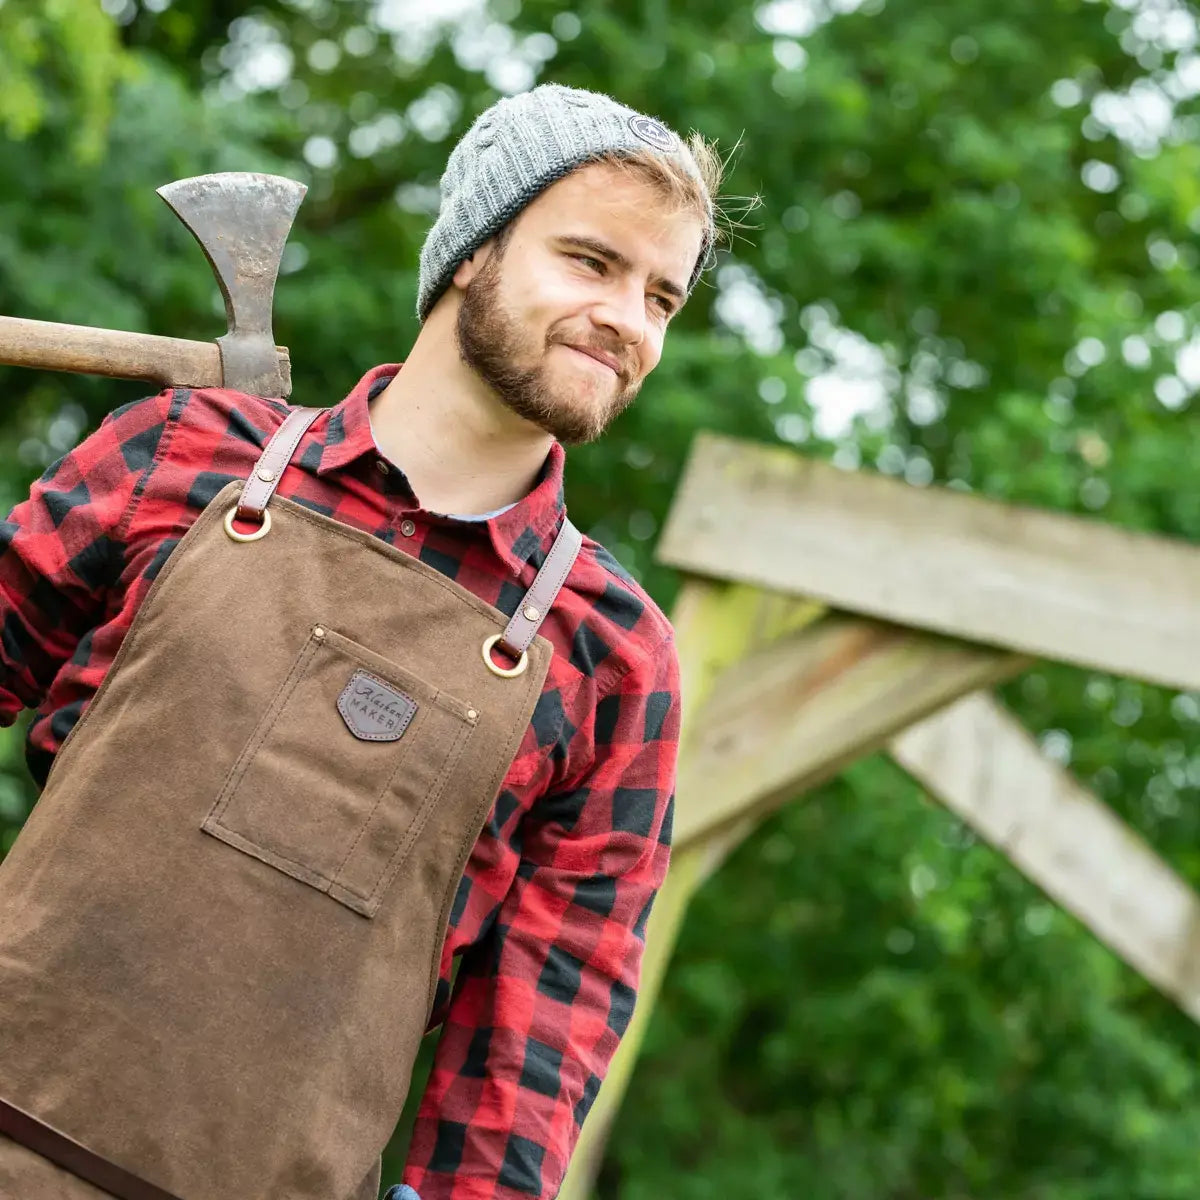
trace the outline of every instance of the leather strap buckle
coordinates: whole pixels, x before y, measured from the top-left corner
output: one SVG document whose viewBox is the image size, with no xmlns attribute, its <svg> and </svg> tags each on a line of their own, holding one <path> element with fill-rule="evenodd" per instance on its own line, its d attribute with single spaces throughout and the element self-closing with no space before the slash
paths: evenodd
<svg viewBox="0 0 1200 1200">
<path fill-rule="evenodd" d="M 258 529 L 250 533 L 243 533 L 234 529 L 232 522 L 237 513 L 236 506 L 227 511 L 223 523 L 225 531 L 232 540 L 239 542 L 253 542 L 265 537 L 270 531 L 272 523 L 272 515 L 269 508 L 264 508 L 262 512 L 262 522 Z"/>
<path fill-rule="evenodd" d="M 502 634 L 494 634 L 485 639 L 482 645 L 482 656 L 487 667 L 496 675 L 506 678 L 513 678 L 522 675 L 528 664 L 528 656 L 526 651 L 522 650 L 515 666 L 511 668 L 503 668 L 497 665 L 491 658 L 491 651 L 501 639 Z"/>
</svg>

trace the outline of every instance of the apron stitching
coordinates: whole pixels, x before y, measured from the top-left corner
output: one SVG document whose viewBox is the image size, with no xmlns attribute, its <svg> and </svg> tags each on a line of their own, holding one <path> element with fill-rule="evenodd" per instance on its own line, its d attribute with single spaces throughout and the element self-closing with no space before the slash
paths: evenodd
<svg viewBox="0 0 1200 1200">
<path fill-rule="evenodd" d="M 202 827 L 211 821 L 222 830 L 302 870 L 332 887 L 337 887 L 367 903 L 371 902 L 394 875 L 393 864 L 397 856 L 405 856 L 427 822 L 430 811 L 457 765 L 473 727 L 447 705 L 439 705 L 445 712 L 464 723 L 427 797 L 421 801 L 404 839 L 385 865 L 380 880 L 369 893 L 363 894 L 341 881 L 340 875 L 401 767 L 406 762 L 413 743 L 409 742 L 382 788 L 350 849 L 332 874 L 327 874 L 273 846 L 263 845 L 225 824 L 222 819 L 253 758 L 274 729 L 287 705 L 287 699 L 279 702 L 283 693 L 290 699 L 296 678 L 306 669 L 320 645 L 310 637 L 272 701 L 271 707 L 279 706 L 258 737 L 252 737 L 238 759 Z M 350 654 L 339 648 L 340 652 L 366 665 L 363 657 Z M 431 688 L 435 695 L 441 696 L 441 689 Z"/>
<path fill-rule="evenodd" d="M 308 864 L 293 858 L 275 849 L 262 845 L 243 834 L 215 820 L 214 824 L 221 832 L 215 835 L 217 840 L 232 845 L 269 866 L 273 864 L 267 859 L 262 858 L 262 854 L 268 854 L 300 869 L 305 875 L 299 881 L 312 886 L 309 879 L 315 879 L 329 886 L 316 889 L 326 894 L 336 882 Z"/>
<path fill-rule="evenodd" d="M 330 528 L 321 523 L 317 514 L 311 512 L 293 501 L 289 502 L 297 505 L 296 510 L 288 514 L 308 522 L 318 529 L 343 538 L 359 546 L 375 543 L 372 548 L 378 553 L 383 553 L 391 561 L 399 561 L 402 566 L 411 569 L 490 619 L 500 618 L 506 625 L 508 617 L 497 608 L 489 604 L 461 585 L 457 585 L 418 558 L 399 549 L 364 531 L 345 531 L 340 528 Z M 335 527 L 341 524 L 329 516 L 329 520 Z M 388 549 L 398 556 L 399 560 L 386 553 Z M 353 535 L 361 532 L 366 542 Z M 289 497 L 276 497 L 288 502 Z"/>
<path fill-rule="evenodd" d="M 109 681 L 115 674 L 117 668 L 131 652 L 146 622 L 137 619 L 150 600 L 165 588 L 172 574 L 172 569 L 179 556 L 173 551 L 147 591 L 139 605 L 132 624 L 122 641 L 115 656 L 98 688 L 55 754 L 43 788 L 46 789 L 64 750 L 86 723 L 97 703 L 109 687 Z M 208 512 L 210 505 L 206 508 L 184 532 L 175 548 L 176 552 L 194 527 L 203 527 L 203 523 L 212 524 L 214 519 Z"/>
<path fill-rule="evenodd" d="M 368 903 L 374 903 L 378 907 L 376 898 L 388 885 L 427 823 L 433 808 L 458 764 L 472 729 L 468 726 L 461 730 L 456 743 L 449 754 L 436 786 L 413 819 L 404 840 L 390 858 L 379 881 L 369 894 L 362 898 Z"/>
<path fill-rule="evenodd" d="M 381 806 L 384 797 L 389 791 L 400 769 L 411 755 L 411 750 L 413 743 L 411 739 L 404 746 L 391 773 L 383 785 L 369 813 L 363 822 L 352 844 L 335 870 L 332 882 L 338 882 L 340 886 L 352 891 L 349 885 L 340 882 L 341 875 L 354 851 L 365 834 L 370 823 Z M 370 899 L 367 894 L 363 899 Z"/>
<path fill-rule="evenodd" d="M 468 720 L 464 712 L 471 706 L 453 694 L 431 683 L 415 671 L 389 659 L 383 654 L 373 651 L 368 647 L 361 647 L 346 635 L 339 632 L 331 622 L 319 622 L 326 630 L 326 642 L 345 656 L 361 664 L 363 670 L 384 672 L 376 666 L 360 651 L 364 651 L 385 662 L 394 674 L 411 676 L 417 683 L 415 690 L 427 690 L 429 694 L 427 702 L 443 709 L 461 720 Z M 393 683 L 383 680 L 389 686 L 396 686 L 402 690 L 413 685 L 404 681 Z"/>
<path fill-rule="evenodd" d="M 252 735 L 233 766 L 202 826 L 210 819 L 218 822 L 227 808 L 252 759 L 275 726 L 286 705 L 286 696 L 290 695 L 295 679 L 301 674 L 313 657 L 318 645 L 310 636 L 309 640 L 297 656 L 292 668 L 280 686 L 267 709 L 268 714 L 275 709 L 269 724 L 258 733 Z"/>
<path fill-rule="evenodd" d="M 427 986 L 426 1025 L 431 1014 L 441 967 L 441 962 L 448 930 L 449 911 L 469 858 L 470 851 L 478 840 L 483 824 L 494 805 L 496 797 L 492 795 L 487 801 L 481 815 L 477 808 L 473 814 L 469 832 L 461 839 L 456 858 L 456 869 L 450 874 L 450 883 L 444 894 L 438 920 L 439 940 L 431 959 L 431 969 Z M 512 732 L 503 752 L 506 761 L 510 761 L 525 733 L 525 726 Z M 527 705 L 532 685 L 536 677 L 536 672 L 526 680 L 526 694 L 521 701 Z M 503 775 L 498 785 L 503 783 Z"/>
<path fill-rule="evenodd" d="M 357 897 L 367 900 L 370 896 L 363 896 L 345 884 L 340 882 L 336 875 L 328 875 L 304 861 L 294 858 L 277 848 L 252 839 L 247 835 L 224 824 L 219 815 L 212 820 L 222 831 L 236 838 L 247 847 L 255 847 L 272 856 L 300 868 L 308 875 L 332 887 L 336 886 Z M 439 795 L 444 785 L 444 779 L 434 792 L 435 797 Z M 372 810 L 372 816 L 380 803 L 378 798 Z M 344 859 L 337 869 L 339 873 L 346 863 Z M 232 793 L 225 801 L 225 808 L 232 797 Z M 393 776 L 389 778 L 388 784 L 394 776 L 394 771 Z"/>
</svg>

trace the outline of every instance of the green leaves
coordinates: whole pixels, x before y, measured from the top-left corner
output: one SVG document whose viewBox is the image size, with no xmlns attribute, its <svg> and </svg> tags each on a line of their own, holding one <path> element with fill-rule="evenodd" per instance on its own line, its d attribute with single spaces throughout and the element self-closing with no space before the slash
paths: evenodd
<svg viewBox="0 0 1200 1200">
<path fill-rule="evenodd" d="M 5 82 L 0 94 L 0 132 L 15 140 L 28 137 L 60 113 L 74 124 L 67 145 L 83 164 L 94 164 L 103 149 L 113 89 L 127 68 L 112 21 L 93 0 L 5 0 L 0 15 L 0 78 Z"/>
</svg>

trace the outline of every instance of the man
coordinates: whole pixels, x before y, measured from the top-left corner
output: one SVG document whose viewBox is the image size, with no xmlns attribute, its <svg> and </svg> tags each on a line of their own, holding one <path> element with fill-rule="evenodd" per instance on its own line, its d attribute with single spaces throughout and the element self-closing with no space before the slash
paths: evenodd
<svg viewBox="0 0 1200 1200">
<path fill-rule="evenodd" d="M 712 247 L 719 165 L 712 150 L 598 94 L 546 84 L 482 113 L 449 157 L 440 213 L 421 253 L 420 334 L 403 366 L 377 366 L 332 410 L 303 409 L 222 389 L 175 390 L 123 407 L 39 480 L 0 538 L 0 720 L 34 707 L 27 761 L 45 791 L 0 873 L 0 1157 L 0 1194 L 30 1196 L 373 1198 L 379 1152 L 399 1112 L 420 1033 L 444 1024 L 397 1199 L 448 1200 L 555 1196 L 580 1128 L 632 1012 L 646 918 L 666 870 L 679 717 L 678 666 L 667 618 L 600 545 L 573 532 L 562 501 L 564 447 L 598 438 L 658 363 L 668 325 L 696 282 Z"/>
</svg>

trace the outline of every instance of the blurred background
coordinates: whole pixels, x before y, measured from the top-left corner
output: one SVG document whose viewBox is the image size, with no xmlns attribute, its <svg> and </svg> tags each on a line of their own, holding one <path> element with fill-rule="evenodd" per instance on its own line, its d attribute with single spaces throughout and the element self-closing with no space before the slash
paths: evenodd
<svg viewBox="0 0 1200 1200">
<path fill-rule="evenodd" d="M 729 156 L 728 194 L 761 197 L 671 330 L 662 364 L 604 441 L 570 451 L 566 492 L 573 519 L 615 552 L 669 610 L 679 579 L 652 560 L 656 539 L 694 433 L 709 428 L 872 471 L 1192 540 L 1200 536 L 1200 430 L 1194 400 L 1200 384 L 1200 61 L 1196 7 L 1178 0 L 650 0 L 569 5 L 528 0 L 0 0 L 0 313 L 201 338 L 224 332 L 223 309 L 206 262 L 153 189 L 177 177 L 232 168 L 280 172 L 309 183 L 277 289 L 275 334 L 292 349 L 295 403 L 336 404 L 369 365 L 403 359 L 414 337 L 417 252 L 436 209 L 438 180 L 450 147 L 484 106 L 545 79 L 605 91 L 683 131 L 701 129 Z M 1200 1195 L 1200 1038 L 1194 1025 L 881 756 L 868 759 L 768 821 L 706 885 L 692 907 L 598 1182 L 599 1197 L 752 1200 L 1193 1200 Z M 1036 667 L 1000 693 L 1041 745 L 1152 843 L 1182 876 L 1200 886 L 1200 697 L 1066 667 Z M 0 505 L 6 513 L 41 472 L 143 385 L 0 368 Z M 0 849 L 9 846 L 34 795 L 22 761 L 23 724 L 0 733 Z M 405 1137 L 402 1121 L 385 1178 L 395 1182 Z"/>
</svg>

